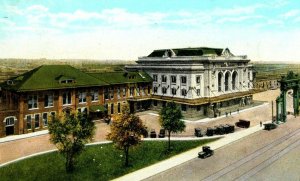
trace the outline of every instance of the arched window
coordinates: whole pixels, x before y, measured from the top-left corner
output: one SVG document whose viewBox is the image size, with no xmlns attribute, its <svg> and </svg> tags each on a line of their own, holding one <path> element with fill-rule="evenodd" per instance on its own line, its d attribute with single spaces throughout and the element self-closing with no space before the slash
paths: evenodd
<svg viewBox="0 0 300 181">
<path fill-rule="evenodd" d="M 235 90 L 237 85 L 237 73 L 238 72 L 234 71 L 232 77 L 232 90 Z"/>
<path fill-rule="evenodd" d="M 222 90 L 222 79 L 223 75 L 222 72 L 219 72 L 218 75 L 218 92 L 221 92 Z"/>
<path fill-rule="evenodd" d="M 229 81 L 230 73 L 228 72 L 226 72 L 225 77 L 225 91 L 228 91 L 229 89 Z"/>
</svg>

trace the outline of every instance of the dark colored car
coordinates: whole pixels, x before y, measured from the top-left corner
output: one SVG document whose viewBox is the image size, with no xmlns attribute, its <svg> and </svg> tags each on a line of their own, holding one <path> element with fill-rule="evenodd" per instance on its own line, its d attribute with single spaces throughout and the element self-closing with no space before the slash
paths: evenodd
<svg viewBox="0 0 300 181">
<path fill-rule="evenodd" d="M 150 138 L 156 138 L 157 136 L 157 135 L 154 129 L 152 129 L 150 133 Z"/>
<path fill-rule="evenodd" d="M 208 126 L 206 133 L 207 136 L 213 136 L 214 134 L 214 129 L 209 127 Z"/>
<path fill-rule="evenodd" d="M 221 135 L 225 134 L 225 129 L 223 125 L 218 125 L 220 126 L 216 126 L 215 129 L 215 134 L 217 135 Z"/>
<path fill-rule="evenodd" d="M 264 129 L 269 131 L 273 129 L 276 129 L 277 127 L 277 125 L 273 123 L 267 123 L 265 124 L 264 125 Z"/>
<path fill-rule="evenodd" d="M 195 128 L 195 133 L 193 134 L 197 137 L 202 137 L 203 136 L 201 132 L 201 129 L 199 128 Z"/>
<path fill-rule="evenodd" d="M 207 146 L 203 146 L 202 148 L 202 152 L 200 152 L 198 153 L 198 157 L 203 159 L 211 156 L 214 154 L 214 151 L 209 148 L 211 147 Z"/>
<path fill-rule="evenodd" d="M 232 133 L 235 131 L 235 126 L 230 124 L 227 124 L 228 127 L 225 128 L 229 130 L 225 130 L 227 131 L 225 132 Z"/>
<path fill-rule="evenodd" d="M 165 136 L 165 129 L 160 129 L 160 131 L 158 137 L 160 138 L 164 138 Z"/>
<path fill-rule="evenodd" d="M 249 128 L 250 126 L 250 121 L 241 119 L 240 118 L 239 122 L 237 122 L 234 124 L 238 127 L 245 128 Z"/>
</svg>

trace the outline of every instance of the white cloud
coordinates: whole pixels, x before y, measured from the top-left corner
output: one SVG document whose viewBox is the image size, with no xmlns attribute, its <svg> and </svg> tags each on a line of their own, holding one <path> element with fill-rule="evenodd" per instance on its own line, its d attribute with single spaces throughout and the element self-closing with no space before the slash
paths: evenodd
<svg viewBox="0 0 300 181">
<path fill-rule="evenodd" d="M 6 26 L 15 26 L 16 25 L 15 22 L 5 19 L 0 19 L 0 25 L 3 24 Z M 1 25 L 0 27 L 2 27 Z M 3 27 L 4 27 L 4 26 L 3 25 Z"/>
<path fill-rule="evenodd" d="M 41 13 L 49 11 L 48 10 L 48 8 L 44 6 L 40 5 L 33 5 L 29 7 L 26 9 L 28 12 L 40 12 Z"/>
<path fill-rule="evenodd" d="M 294 17 L 300 14 L 300 10 L 296 9 L 292 10 L 291 10 L 281 15 L 281 17 L 285 18 L 286 19 L 293 17 Z"/>
<path fill-rule="evenodd" d="M 237 17 L 225 17 L 218 20 L 217 23 L 222 23 L 235 22 L 233 23 L 241 22 L 252 19 L 260 19 L 265 17 L 262 16 L 241 16 Z"/>
</svg>

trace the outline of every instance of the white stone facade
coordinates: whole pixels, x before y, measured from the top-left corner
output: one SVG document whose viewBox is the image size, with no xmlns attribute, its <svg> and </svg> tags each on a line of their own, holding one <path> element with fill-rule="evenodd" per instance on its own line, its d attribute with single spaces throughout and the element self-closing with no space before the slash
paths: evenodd
<svg viewBox="0 0 300 181">
<path fill-rule="evenodd" d="M 138 70 L 142 70 L 148 73 L 153 79 L 153 95 L 165 97 L 173 97 L 185 99 L 195 99 L 215 97 L 231 93 L 250 91 L 253 87 L 252 65 L 248 64 L 250 60 L 245 56 L 235 56 L 227 49 L 199 48 L 188 48 L 186 49 L 176 49 L 156 50 L 148 56 L 139 58 L 136 65 L 127 67 L 127 69 Z M 188 53 L 183 56 L 175 53 L 182 51 L 187 51 Z M 203 52 L 199 55 L 192 52 Z M 193 54 L 188 56 L 189 51 Z"/>
</svg>

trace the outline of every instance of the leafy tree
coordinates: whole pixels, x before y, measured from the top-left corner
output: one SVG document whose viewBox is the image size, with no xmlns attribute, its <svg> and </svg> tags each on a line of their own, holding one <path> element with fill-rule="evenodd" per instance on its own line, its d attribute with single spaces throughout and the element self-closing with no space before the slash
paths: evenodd
<svg viewBox="0 0 300 181">
<path fill-rule="evenodd" d="M 170 137 L 171 133 L 175 133 L 184 131 L 185 127 L 185 123 L 181 120 L 183 117 L 180 108 L 176 106 L 177 105 L 173 102 L 168 102 L 165 107 L 162 108 L 160 112 L 160 121 L 161 127 L 165 129 L 168 133 L 168 150 L 170 150 Z"/>
<path fill-rule="evenodd" d="M 113 141 L 114 145 L 119 149 L 123 150 L 125 155 L 125 166 L 129 166 L 128 156 L 129 158 L 129 148 L 132 146 L 138 145 L 141 141 L 141 135 L 146 128 L 143 124 L 140 118 L 130 113 L 130 111 L 127 104 L 126 106 L 123 106 L 122 111 L 120 115 L 115 116 L 115 118 L 111 125 L 111 131 L 107 136 L 108 139 Z"/>
<path fill-rule="evenodd" d="M 72 114 L 68 116 L 65 115 L 61 117 L 53 117 L 49 124 L 50 141 L 55 144 L 59 151 L 66 159 L 65 167 L 67 173 L 73 172 L 75 163 L 75 158 L 79 156 L 83 150 L 85 146 L 85 144 L 92 140 L 95 130 L 95 125 L 91 118 L 86 114 L 82 114 Z"/>
</svg>

